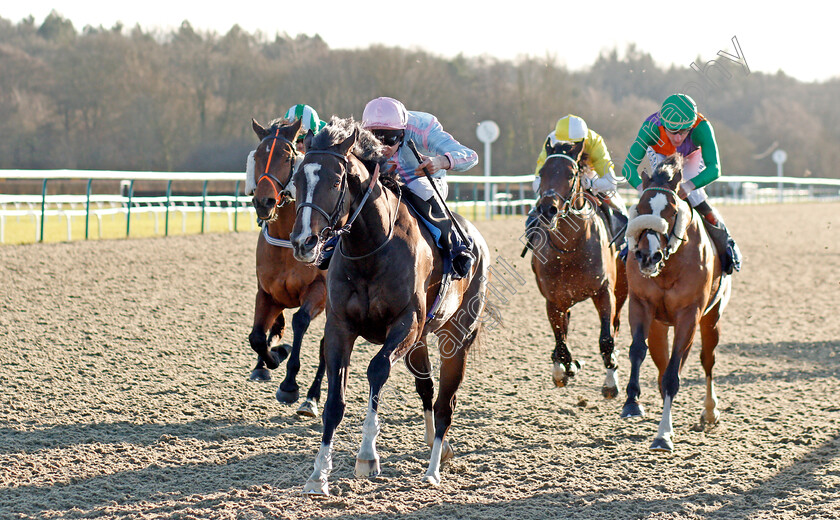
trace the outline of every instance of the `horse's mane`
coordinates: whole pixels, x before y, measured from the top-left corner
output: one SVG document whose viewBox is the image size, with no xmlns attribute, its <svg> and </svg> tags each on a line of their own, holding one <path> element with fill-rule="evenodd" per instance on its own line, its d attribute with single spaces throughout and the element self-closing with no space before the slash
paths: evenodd
<svg viewBox="0 0 840 520">
<path fill-rule="evenodd" d="M 361 161 L 371 173 L 377 163 L 382 164 L 387 159 L 384 154 L 385 148 L 371 132 L 365 129 L 351 117 L 344 119 L 333 116 L 329 122 L 312 140 L 309 145 L 309 149 L 320 150 L 325 150 L 342 142 L 356 130 L 360 131 L 352 152 Z M 381 184 L 396 194 L 400 192 L 401 180 L 397 175 L 383 175 L 379 176 Z"/>
<path fill-rule="evenodd" d="M 328 124 L 313 137 L 309 145 L 309 149 L 324 150 L 339 144 L 349 137 L 355 130 L 359 130 L 359 136 L 351 152 L 363 162 L 380 162 L 385 161 L 384 148 L 370 131 L 366 130 L 351 117 L 344 119 L 332 116 Z"/>
<path fill-rule="evenodd" d="M 287 126 L 295 123 L 295 119 L 285 119 L 287 118 L 276 118 L 270 121 L 267 126 L 265 130 L 273 130 L 283 126 Z"/>
<path fill-rule="evenodd" d="M 676 153 L 669 156 L 658 165 L 650 177 L 650 181 L 651 185 L 659 186 L 669 184 L 672 180 L 677 172 L 681 171 L 683 167 L 683 155 Z"/>
</svg>

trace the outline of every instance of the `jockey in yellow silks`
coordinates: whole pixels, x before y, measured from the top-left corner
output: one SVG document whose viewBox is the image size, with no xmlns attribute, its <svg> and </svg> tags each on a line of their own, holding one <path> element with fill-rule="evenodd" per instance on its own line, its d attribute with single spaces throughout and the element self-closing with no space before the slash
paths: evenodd
<svg viewBox="0 0 840 520">
<path fill-rule="evenodd" d="M 584 142 L 583 152 L 588 155 L 588 160 L 592 168 L 589 174 L 581 177 L 581 184 L 584 189 L 589 189 L 597 194 L 601 206 L 609 216 L 610 232 L 613 238 L 618 237 L 616 243 L 621 244 L 623 240 L 620 236 L 623 232 L 627 222 L 627 214 L 624 202 L 617 190 L 614 166 L 604 140 L 600 135 L 588 127 L 585 121 L 578 116 L 569 114 L 558 120 L 554 129 L 547 137 L 544 143 L 549 142 L 553 145 L 558 142 Z M 539 198 L 540 171 L 546 159 L 546 151 L 544 145 L 536 163 L 535 173 L 536 177 L 533 186 L 534 191 Z M 536 225 L 537 219 L 537 214 L 533 210 L 526 221 L 526 229 Z"/>
</svg>

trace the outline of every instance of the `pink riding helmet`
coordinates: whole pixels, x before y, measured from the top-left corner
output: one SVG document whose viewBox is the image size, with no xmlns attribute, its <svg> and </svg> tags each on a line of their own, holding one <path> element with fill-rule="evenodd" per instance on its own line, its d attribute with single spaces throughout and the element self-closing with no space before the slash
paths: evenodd
<svg viewBox="0 0 840 520">
<path fill-rule="evenodd" d="M 363 112 L 362 121 L 363 128 L 368 129 L 387 129 L 400 130 L 405 129 L 407 125 L 408 115 L 406 108 L 400 101 L 389 97 L 379 97 L 367 103 Z"/>
</svg>

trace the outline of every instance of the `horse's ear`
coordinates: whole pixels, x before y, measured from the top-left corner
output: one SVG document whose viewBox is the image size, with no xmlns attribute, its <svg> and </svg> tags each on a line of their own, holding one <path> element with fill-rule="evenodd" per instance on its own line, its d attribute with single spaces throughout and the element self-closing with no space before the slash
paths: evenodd
<svg viewBox="0 0 840 520">
<path fill-rule="evenodd" d="M 338 152 L 342 155 L 347 155 L 353 147 L 358 139 L 359 135 L 359 131 L 358 127 L 355 127 L 353 133 L 346 139 L 338 145 Z"/>
<path fill-rule="evenodd" d="M 651 178 L 646 168 L 643 168 L 639 175 L 642 181 L 642 188 L 647 188 L 650 183 L 651 179 Z"/>
<path fill-rule="evenodd" d="M 300 133 L 300 128 L 303 124 L 303 119 L 295 119 L 295 122 L 289 125 L 289 129 L 293 132 L 289 140 L 290 141 L 294 142 L 297 137 L 298 133 Z"/>
<path fill-rule="evenodd" d="M 305 151 L 309 149 L 311 144 L 311 142 L 314 137 L 314 132 L 310 129 L 309 129 L 306 134 L 304 140 L 304 149 Z"/>
<path fill-rule="evenodd" d="M 292 129 L 292 134 L 290 140 L 290 141 L 294 142 L 298 135 L 301 127 L 302 125 L 302 119 L 296 119 L 296 121 L 291 125 L 290 126 L 291 131 Z"/>
<path fill-rule="evenodd" d="M 551 143 L 551 139 L 547 138 L 544 145 L 546 156 L 552 155 L 553 153 L 553 147 Z"/>
<path fill-rule="evenodd" d="M 584 148 L 584 141 L 582 140 L 574 144 L 569 153 L 569 154 L 577 163 L 579 160 Z"/>
<path fill-rule="evenodd" d="M 269 134 L 269 131 L 262 126 L 256 119 L 252 118 L 252 127 L 254 131 L 261 141 Z"/>
</svg>

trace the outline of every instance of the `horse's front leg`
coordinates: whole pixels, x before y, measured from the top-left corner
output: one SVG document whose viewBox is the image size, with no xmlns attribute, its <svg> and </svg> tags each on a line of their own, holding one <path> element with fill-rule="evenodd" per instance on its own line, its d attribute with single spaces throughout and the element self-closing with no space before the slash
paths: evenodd
<svg viewBox="0 0 840 520">
<path fill-rule="evenodd" d="M 635 296 L 631 296 L 628 311 L 628 319 L 632 335 L 632 342 L 629 349 L 629 356 L 631 365 L 627 388 L 627 398 L 621 413 L 621 418 L 644 417 L 644 407 L 638 402 L 640 395 L 640 386 L 639 382 L 640 368 L 647 354 L 647 337 L 652 319 L 652 314 L 648 304 Z"/>
<path fill-rule="evenodd" d="M 563 387 L 567 385 L 570 378 L 574 377 L 581 366 L 580 362 L 572 359 L 572 356 L 567 346 L 566 341 L 570 317 L 569 305 L 562 305 L 547 299 L 546 304 L 548 317 L 555 337 L 555 347 L 552 355 L 553 369 L 552 373 L 554 383 L 556 387 Z"/>
<path fill-rule="evenodd" d="M 419 336 L 418 312 L 412 311 L 406 313 L 395 320 L 396 325 L 392 326 L 387 335 L 383 346 L 371 361 L 368 368 L 367 375 L 370 386 L 369 402 L 365 420 L 362 428 L 363 436 L 360 448 L 356 458 L 355 475 L 359 477 L 377 476 L 380 472 L 379 456 L 376 449 L 376 439 L 380 431 L 380 423 L 378 415 L 379 402 L 382 389 L 387 381 L 393 364 L 411 348 Z"/>
<path fill-rule="evenodd" d="M 615 297 L 609 285 L 605 284 L 593 299 L 600 318 L 600 328 L 599 347 L 606 371 L 605 381 L 602 390 L 602 395 L 606 398 L 611 399 L 618 396 L 618 378 L 617 373 L 618 365 L 614 339 L 615 330 L 613 323 L 616 308 Z"/>
<path fill-rule="evenodd" d="M 272 343 L 279 340 L 282 336 L 285 326 L 285 322 L 283 314 L 283 307 L 276 303 L 270 294 L 259 288 L 255 300 L 255 306 L 253 326 L 249 338 L 250 347 L 258 354 L 258 361 L 250 376 L 251 380 L 266 381 L 271 380 L 271 374 L 264 368 L 276 369 L 287 355 L 286 350 L 275 348 L 270 348 Z"/>
<path fill-rule="evenodd" d="M 299 397 L 299 387 L 296 381 L 297 375 L 300 369 L 300 353 L 303 337 L 308 329 L 312 318 L 309 302 L 305 302 L 292 317 L 293 339 L 289 357 L 286 367 L 286 376 L 280 385 L 276 393 L 276 397 L 279 402 L 286 404 L 290 404 L 297 401 Z"/>
<path fill-rule="evenodd" d="M 322 337 L 319 344 L 319 363 L 317 368 L 315 377 L 307 393 L 307 397 L 297 410 L 297 414 L 309 417 L 316 417 L 318 414 L 318 405 L 321 395 L 321 386 L 323 377 L 325 373 L 324 346 L 324 338 Z"/>
<path fill-rule="evenodd" d="M 319 496 L 329 496 L 328 479 L 332 469 L 332 445 L 335 431 L 343 418 L 346 408 L 345 395 L 350 357 L 356 336 L 345 331 L 343 327 L 333 325 L 332 320 L 328 317 L 325 332 L 324 354 L 328 384 L 328 393 L 323 412 L 323 429 L 321 446 L 315 460 L 313 472 L 304 485 L 304 494 Z"/>
<path fill-rule="evenodd" d="M 652 450 L 669 452 L 673 450 L 673 443 L 672 406 L 680 385 L 680 373 L 682 366 L 688 355 L 701 317 L 700 308 L 692 307 L 677 314 L 674 327 L 674 338 L 671 356 L 664 373 L 660 373 L 660 385 L 663 401 L 663 411 L 657 434 L 650 448 Z"/>
</svg>

